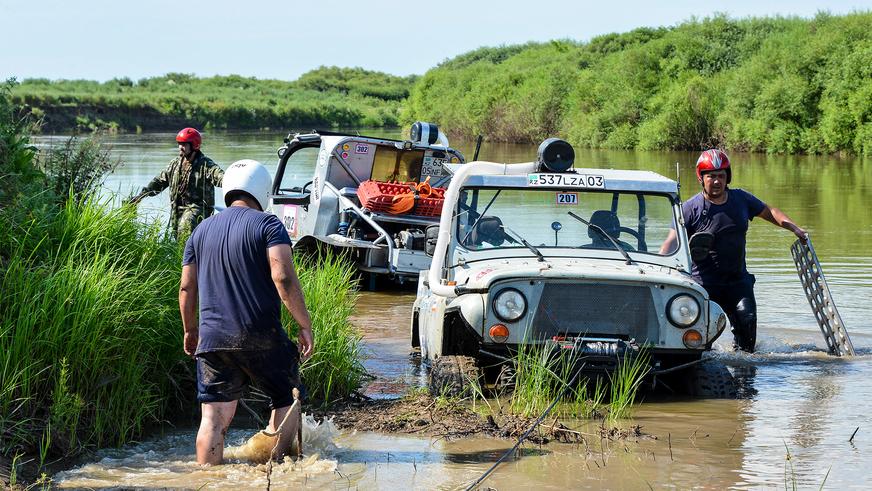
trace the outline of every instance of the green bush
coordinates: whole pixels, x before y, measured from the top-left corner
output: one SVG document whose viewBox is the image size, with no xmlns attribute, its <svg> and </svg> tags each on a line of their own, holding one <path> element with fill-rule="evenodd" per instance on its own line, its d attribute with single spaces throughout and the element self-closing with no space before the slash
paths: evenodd
<svg viewBox="0 0 872 491">
<path fill-rule="evenodd" d="M 471 138 L 480 132 L 492 140 L 535 142 L 551 136 L 562 136 L 579 145 L 589 147 L 697 150 L 710 145 L 739 150 L 798 153 L 846 152 L 870 153 L 869 131 L 872 115 L 872 12 L 860 12 L 842 16 L 820 14 L 812 19 L 774 17 L 735 19 L 720 15 L 704 19 L 693 19 L 669 28 L 644 28 L 624 33 L 599 36 L 586 43 L 559 41 L 495 48 L 481 48 L 449 60 L 428 71 L 414 84 L 400 121 L 435 120 L 452 133 Z"/>
</svg>

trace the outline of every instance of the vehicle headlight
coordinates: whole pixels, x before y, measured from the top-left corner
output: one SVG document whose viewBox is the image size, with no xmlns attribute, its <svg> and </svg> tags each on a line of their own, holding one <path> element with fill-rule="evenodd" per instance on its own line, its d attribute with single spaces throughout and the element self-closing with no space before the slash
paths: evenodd
<svg viewBox="0 0 872 491">
<path fill-rule="evenodd" d="M 692 296 L 685 294 L 680 294 L 673 297 L 668 303 L 666 309 L 667 317 L 670 322 L 677 327 L 682 328 L 688 327 L 696 323 L 699 318 L 701 310 L 699 302 Z"/>
<path fill-rule="evenodd" d="M 526 311 L 527 303 L 523 294 L 518 290 L 511 288 L 506 288 L 497 294 L 493 301 L 493 307 L 497 317 L 505 321 L 514 321 L 522 317 Z"/>
</svg>

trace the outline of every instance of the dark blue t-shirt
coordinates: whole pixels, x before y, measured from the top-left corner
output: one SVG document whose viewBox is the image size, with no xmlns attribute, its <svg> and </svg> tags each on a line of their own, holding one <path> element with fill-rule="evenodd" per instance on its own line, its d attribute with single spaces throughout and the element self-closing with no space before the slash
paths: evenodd
<svg viewBox="0 0 872 491">
<path fill-rule="evenodd" d="M 725 203 L 718 205 L 705 200 L 701 192 L 682 204 L 683 216 L 688 237 L 698 232 L 708 231 L 715 236 L 711 251 L 706 259 L 698 263 L 693 262 L 691 274 L 703 286 L 728 284 L 749 279 L 745 258 L 746 236 L 750 221 L 764 210 L 766 205 L 760 200 L 744 190 L 727 188 L 728 198 Z"/>
<path fill-rule="evenodd" d="M 267 248 L 281 244 L 291 244 L 290 238 L 277 216 L 246 207 L 232 206 L 202 222 L 186 242 L 182 265 L 195 264 L 197 269 L 200 319 L 197 354 L 214 351 L 250 351 L 272 349 L 288 337 L 281 324 L 281 300 L 271 277 Z"/>
</svg>

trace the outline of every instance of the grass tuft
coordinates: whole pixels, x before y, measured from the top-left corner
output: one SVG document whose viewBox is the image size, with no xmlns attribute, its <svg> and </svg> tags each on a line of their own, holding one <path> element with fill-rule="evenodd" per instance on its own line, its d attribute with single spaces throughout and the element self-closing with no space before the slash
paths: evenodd
<svg viewBox="0 0 872 491">
<path fill-rule="evenodd" d="M 644 352 L 635 356 L 624 356 L 615 372 L 609 375 L 608 384 L 603 376 L 584 379 L 575 386 L 567 387 L 577 367 L 584 362 L 582 357 L 561 353 L 557 348 L 544 344 L 540 345 L 528 344 L 520 348 L 515 359 L 515 370 L 513 376 L 513 387 L 509 407 L 512 412 L 527 417 L 538 416 L 556 398 L 563 396 L 554 413 L 564 417 L 588 419 L 605 415 L 611 420 L 629 417 L 638 389 L 648 370 L 649 356 Z"/>
</svg>

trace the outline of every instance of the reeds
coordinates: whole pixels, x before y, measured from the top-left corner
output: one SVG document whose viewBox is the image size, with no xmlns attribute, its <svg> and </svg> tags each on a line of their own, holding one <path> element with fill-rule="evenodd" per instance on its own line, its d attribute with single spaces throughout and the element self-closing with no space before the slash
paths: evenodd
<svg viewBox="0 0 872 491">
<path fill-rule="evenodd" d="M 70 199 L 58 213 L 46 211 L 14 231 L 15 237 L 0 238 L 0 243 L 17 244 L 0 274 L 0 416 L 1 453 L 12 454 L 18 451 L 33 453 L 50 445 L 53 456 L 76 450 L 81 445 L 120 445 L 141 434 L 146 425 L 167 418 L 169 407 L 195 407 L 190 383 L 179 392 L 177 379 L 191 380 L 183 352 L 177 297 L 181 261 L 180 246 L 164 237 L 159 224 L 142 225 L 131 208 L 110 209 L 104 201 Z M 316 265 L 307 259 L 298 259 L 298 272 L 313 322 L 316 347 L 312 358 L 302 365 L 302 376 L 312 399 L 325 404 L 358 388 L 364 373 L 360 358 L 360 337 L 348 321 L 356 299 L 350 263 L 330 254 Z"/>
<path fill-rule="evenodd" d="M 111 208 L 108 200 L 97 199 L 92 187 L 98 186 L 100 170 L 90 168 L 107 161 L 105 153 L 94 147 L 65 146 L 60 152 L 77 152 L 75 176 L 54 176 L 50 165 L 44 174 L 38 169 L 26 135 L 27 121 L 18 119 L 8 100 L 8 86 L 0 86 L 0 215 L 0 456 L 34 456 L 40 460 L 76 453 L 84 447 L 121 445 L 142 434 L 147 426 L 168 419 L 172 408 L 195 409 L 191 361 L 184 355 L 178 305 L 178 289 L 181 266 L 181 246 L 164 235 L 160 223 L 145 224 L 137 220 L 135 208 Z M 298 269 L 313 321 L 316 344 L 314 357 L 301 368 L 311 396 L 321 402 L 346 395 L 357 387 L 364 373 L 359 357 L 359 336 L 347 322 L 355 301 L 349 263 L 331 255 L 317 265 L 301 260 Z M 65 179 L 73 191 L 61 198 L 53 191 L 56 179 Z"/>
<path fill-rule="evenodd" d="M 630 415 L 637 391 L 648 370 L 648 357 L 644 352 L 635 356 L 626 355 L 618 360 L 617 368 L 611 373 L 584 378 L 574 386 L 568 386 L 575 372 L 584 362 L 584 358 L 574 354 L 566 354 L 548 344 L 529 344 L 521 346 L 515 358 L 510 409 L 514 413 L 529 417 L 539 415 L 555 399 L 562 396 L 562 402 L 554 409 L 559 416 L 585 419 L 599 417 L 605 417 L 610 420 L 625 418 Z"/>
<path fill-rule="evenodd" d="M 360 348 L 361 336 L 349 321 L 357 298 L 353 264 L 344 257 L 326 250 L 317 259 L 311 256 L 295 255 L 296 267 L 312 322 L 315 347 L 312 357 L 301 365 L 301 375 L 311 401 L 317 404 L 326 405 L 335 399 L 344 397 L 359 388 L 366 373 L 362 364 Z M 296 339 L 297 325 L 284 310 L 285 324 L 292 326 L 289 332 L 292 339 Z"/>
<path fill-rule="evenodd" d="M 30 451 L 50 440 L 53 454 L 70 452 L 81 442 L 100 446 L 122 444 L 141 432 L 146 423 L 160 420 L 168 403 L 173 366 L 181 359 L 176 296 L 180 255 L 178 246 L 162 238 L 159 225 L 142 226 L 129 209 L 109 209 L 106 204 L 90 199 L 83 201 L 71 200 L 55 214 L 48 208 L 18 228 L 19 235 L 2 241 L 17 243 L 0 277 L 0 433 L 4 436 L 1 452 Z"/>
</svg>

